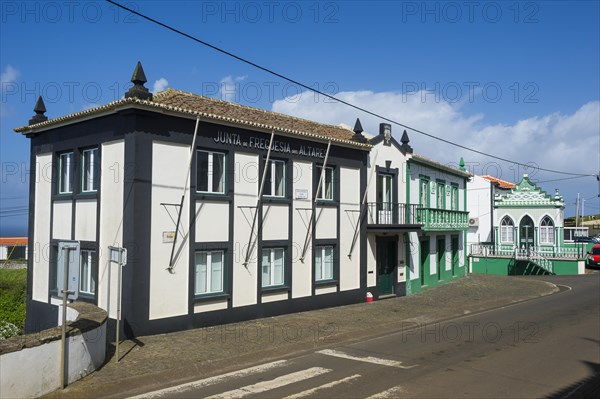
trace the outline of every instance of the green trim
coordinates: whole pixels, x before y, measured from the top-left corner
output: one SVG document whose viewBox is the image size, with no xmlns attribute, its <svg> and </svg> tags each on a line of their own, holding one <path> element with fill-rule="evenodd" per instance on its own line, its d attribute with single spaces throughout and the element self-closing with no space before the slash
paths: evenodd
<svg viewBox="0 0 600 399">
<path fill-rule="evenodd" d="M 453 175 L 464 179 L 467 178 L 466 174 L 470 176 L 469 172 L 464 172 L 438 163 L 432 160 L 430 161 L 425 160 L 422 156 L 418 159 L 413 156 L 413 157 L 407 160 L 407 162 L 411 162 L 434 169 L 441 171 L 445 173 Z M 418 154 L 414 154 L 418 156 Z"/>
<path fill-rule="evenodd" d="M 407 161 L 406 166 L 406 199 L 405 203 L 408 205 L 411 203 L 410 198 L 410 181 L 411 183 L 410 174 L 410 165 Z M 406 211 L 406 220 L 411 220 L 410 210 L 410 206 L 407 206 Z M 419 182 L 420 184 L 420 179 Z"/>
</svg>

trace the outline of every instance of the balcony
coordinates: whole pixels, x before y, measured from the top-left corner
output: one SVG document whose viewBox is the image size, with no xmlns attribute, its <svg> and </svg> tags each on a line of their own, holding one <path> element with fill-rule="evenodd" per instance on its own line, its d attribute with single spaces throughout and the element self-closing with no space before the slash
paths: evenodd
<svg viewBox="0 0 600 399">
<path fill-rule="evenodd" d="M 373 202 L 367 204 L 367 230 L 378 232 L 401 231 L 416 231 L 422 229 L 416 220 L 416 216 L 417 206 L 402 203 L 382 202 Z"/>
<path fill-rule="evenodd" d="M 445 209 L 429 208 L 416 208 L 416 222 L 423 225 L 423 229 L 426 231 L 444 231 L 467 230 L 469 226 L 468 221 L 468 212 L 466 211 L 449 210 Z"/>
</svg>

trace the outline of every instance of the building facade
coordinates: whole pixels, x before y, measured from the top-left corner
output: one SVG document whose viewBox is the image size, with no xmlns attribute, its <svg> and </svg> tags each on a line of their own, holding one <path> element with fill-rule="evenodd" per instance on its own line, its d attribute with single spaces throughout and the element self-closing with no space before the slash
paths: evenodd
<svg viewBox="0 0 600 399">
<path fill-rule="evenodd" d="M 360 226 L 354 247 L 350 248 L 356 228 L 346 214 L 358 211 L 366 186 L 366 163 L 371 147 L 360 133 L 336 126 L 322 124 L 169 89 L 153 96 L 143 86 L 146 80 L 139 64 L 132 80 L 135 85 L 123 99 L 96 108 L 49 120 L 44 116 L 45 108 L 40 99 L 30 125 L 14 129 L 31 139 L 31 163 L 35 176 L 30 185 L 29 240 L 35 244 L 29 263 L 29 285 L 26 329 L 33 332 L 56 322 L 56 305 L 60 302 L 57 277 L 58 244 L 63 241 L 77 240 L 81 247 L 79 297 L 107 310 L 112 320 L 117 316 L 118 269 L 107 254 L 109 246 L 127 249 L 127 262 L 122 271 L 121 305 L 124 333 L 131 335 L 153 334 L 363 301 L 366 293 L 366 226 Z"/>
</svg>

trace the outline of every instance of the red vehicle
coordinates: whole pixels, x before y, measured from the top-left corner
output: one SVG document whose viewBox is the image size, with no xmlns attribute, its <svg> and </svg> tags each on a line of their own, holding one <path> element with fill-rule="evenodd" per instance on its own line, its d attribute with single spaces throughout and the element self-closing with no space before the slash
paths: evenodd
<svg viewBox="0 0 600 399">
<path fill-rule="evenodd" d="M 600 244 L 594 244 L 590 250 L 588 254 L 587 263 L 588 266 L 591 266 L 600 267 Z"/>
</svg>

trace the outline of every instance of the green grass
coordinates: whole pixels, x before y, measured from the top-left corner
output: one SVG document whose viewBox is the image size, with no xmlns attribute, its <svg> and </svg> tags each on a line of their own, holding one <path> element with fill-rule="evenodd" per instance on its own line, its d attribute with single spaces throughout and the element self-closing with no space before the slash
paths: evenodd
<svg viewBox="0 0 600 399">
<path fill-rule="evenodd" d="M 27 269 L 21 269 L 12 270 L 4 269 L 0 269 L 0 321 L 5 321 L 16 325 L 22 332 L 24 328 L 26 309 Z"/>
</svg>

